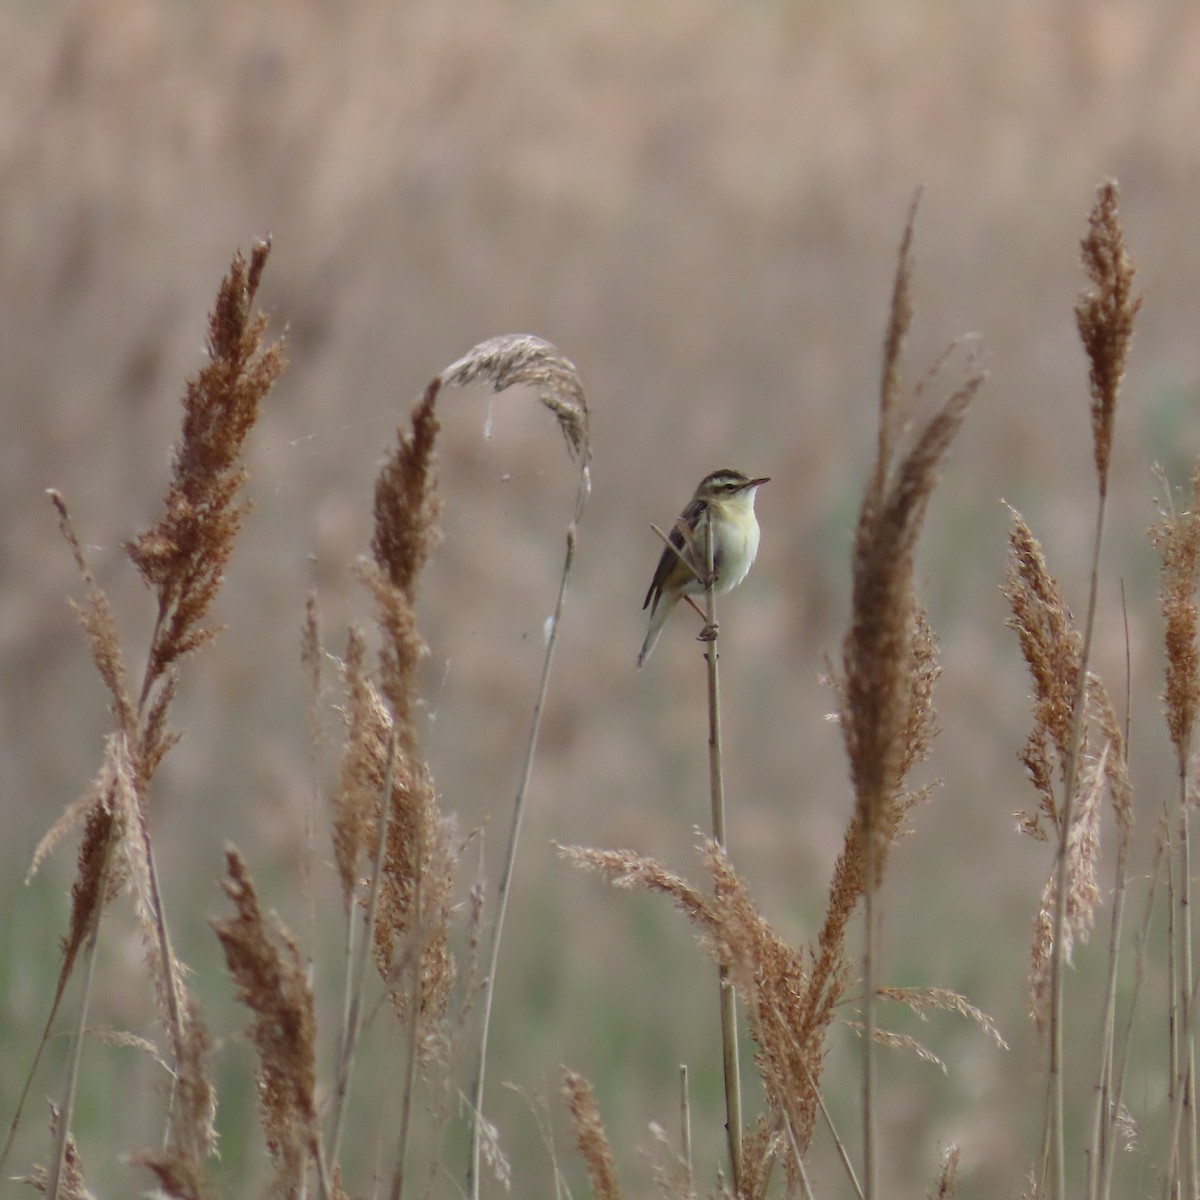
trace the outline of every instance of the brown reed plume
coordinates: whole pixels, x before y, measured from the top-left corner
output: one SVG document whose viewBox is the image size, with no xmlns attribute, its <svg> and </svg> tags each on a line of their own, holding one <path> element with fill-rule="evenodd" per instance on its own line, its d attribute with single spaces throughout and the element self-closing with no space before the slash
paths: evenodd
<svg viewBox="0 0 1200 1200">
<path fill-rule="evenodd" d="M 415 720 L 419 696 L 418 663 L 428 650 L 416 629 L 414 609 L 417 580 L 440 536 L 435 522 L 440 509 L 432 470 L 434 445 L 439 426 L 434 410 L 441 383 L 435 378 L 412 413 L 411 429 L 398 432 L 397 445 L 376 480 L 371 560 L 360 563 L 359 574 L 373 596 L 380 635 L 380 690 L 386 706 L 375 696 L 365 730 L 373 748 L 359 764 L 380 786 L 390 766 L 390 814 L 386 825 L 379 917 L 373 929 L 376 964 L 383 978 L 390 979 L 398 950 L 423 925 L 418 967 L 419 992 L 415 999 L 405 992 L 393 992 L 393 999 L 403 1018 L 411 998 L 417 1006 L 412 1016 L 431 1033 L 444 1012 L 453 974 L 445 945 L 454 877 L 454 824 L 441 813 L 432 778 L 422 757 Z"/>
<path fill-rule="evenodd" d="M 1020 514 L 1013 509 L 1006 580 L 1003 590 L 1011 610 L 1008 626 L 1015 630 L 1034 685 L 1033 725 L 1019 756 L 1038 795 L 1037 811 L 1015 813 L 1019 829 L 1039 841 L 1063 840 L 1063 807 L 1058 796 L 1075 761 L 1082 763 L 1073 800 L 1074 822 L 1067 836 L 1065 909 L 1062 933 L 1064 955 L 1069 962 L 1073 941 L 1088 938 L 1100 897 L 1097 883 L 1099 802 L 1106 788 L 1111 796 L 1119 830 L 1118 855 L 1122 879 L 1132 825 L 1132 790 L 1125 761 L 1124 739 L 1103 682 L 1094 675 L 1088 679 L 1087 704 L 1099 727 L 1093 732 L 1085 718 L 1076 737 L 1075 702 L 1082 666 L 1083 638 L 1046 563 L 1043 549 Z M 1036 920 L 1030 971 L 1030 1012 L 1040 1029 L 1048 1028 L 1051 1016 L 1051 976 L 1058 874 L 1056 863 L 1047 880 Z"/>
<path fill-rule="evenodd" d="M 911 206 L 902 239 L 884 345 L 876 458 L 860 509 L 854 543 L 851 622 L 843 643 L 840 716 L 856 804 L 845 861 L 863 873 L 859 881 L 865 902 L 863 971 L 865 1024 L 863 1093 L 864 1192 L 868 1200 L 874 1195 L 873 1059 L 874 1055 L 874 894 L 882 879 L 888 849 L 905 809 L 903 781 L 908 765 L 924 756 L 928 722 L 913 722 L 914 637 L 919 625 L 913 593 L 913 555 L 939 465 L 986 374 L 976 363 L 969 364 L 967 377 L 916 431 L 910 449 L 897 459 L 895 448 L 904 416 L 901 380 L 901 353 L 912 320 L 911 249 L 919 191 Z"/>
<path fill-rule="evenodd" d="M 238 253 L 221 284 L 209 321 L 207 365 L 186 385 L 181 436 L 175 448 L 163 516 L 124 548 L 156 599 L 157 611 L 140 688 L 134 702 L 111 607 L 88 567 L 63 497 L 51 491 L 62 531 L 84 581 L 86 602 L 74 608 L 86 633 L 96 667 L 108 690 L 115 724 L 99 771 L 89 790 L 67 810 L 38 846 L 31 870 L 71 829 L 84 824 L 63 959 L 47 1026 L 48 1032 L 81 952 L 84 956 L 84 980 L 76 1013 L 54 1153 L 46 1184 L 49 1196 L 57 1196 L 70 1127 L 101 913 L 109 901 L 128 885 L 142 930 L 148 970 L 171 1048 L 169 1063 L 192 1128 L 184 1130 L 171 1102 L 167 1110 L 166 1154 L 188 1159 L 192 1175 L 198 1177 L 200 1160 L 214 1149 L 213 1110 L 215 1099 L 204 1068 L 208 1042 L 197 1009 L 187 998 L 171 946 L 157 880 L 149 822 L 150 783 L 163 758 L 178 739 L 165 725 L 182 659 L 215 637 L 220 627 L 205 624 L 249 504 L 237 498 L 247 476 L 240 456 L 261 404 L 283 367 L 282 344 L 265 341 L 266 318 L 252 311 L 270 245 L 258 243 L 248 262 Z M 25 1100 L 22 1095 L 0 1162 L 6 1157 Z"/>
<path fill-rule="evenodd" d="M 280 1195 L 303 1195 L 308 1162 L 321 1163 L 315 1101 L 315 1022 L 312 993 L 302 958 L 294 939 L 281 922 L 264 917 L 245 864 L 233 848 L 226 850 L 228 878 L 222 885 L 237 915 L 211 922 L 225 953 L 227 966 L 237 986 L 238 998 L 255 1014 L 249 1035 L 259 1058 L 256 1082 L 263 1127 L 275 1169 L 274 1190 Z M 330 1195 L 329 1181 L 322 1179 L 322 1195 Z M 199 1194 L 190 1190 L 170 1193 L 190 1196 Z"/>
<path fill-rule="evenodd" d="M 578 1148 L 587 1168 L 593 1195 L 599 1200 L 621 1200 L 616 1181 L 616 1167 L 610 1146 L 589 1082 L 573 1071 L 565 1071 L 562 1089 L 566 1099 Z"/>
<path fill-rule="evenodd" d="M 419 695 L 418 665 L 427 650 L 416 626 L 414 607 L 419 576 L 440 535 L 436 523 L 439 508 L 433 471 L 434 447 L 439 426 L 435 410 L 440 384 L 435 378 L 413 410 L 408 428 L 402 428 L 376 480 L 371 557 L 359 562 L 357 574 L 372 596 L 380 642 L 378 685 L 365 670 L 365 635 L 352 628 L 342 669 L 348 730 L 337 791 L 331 797 L 333 841 L 346 914 L 345 995 L 332 1104 L 329 1161 L 336 1165 L 361 1029 L 366 966 L 372 956 L 399 1018 L 410 1031 L 401 1127 L 392 1182 L 393 1196 L 402 1189 L 418 1062 L 440 1058 L 444 1051 L 442 1025 L 455 972 L 447 944 L 457 857 L 454 823 L 442 813 L 431 774 L 421 754 L 416 718 Z"/>
<path fill-rule="evenodd" d="M 1128 255 L 1118 217 L 1118 190 L 1116 182 L 1110 179 L 1097 188 L 1097 198 L 1089 217 L 1089 231 L 1081 243 L 1081 263 L 1094 289 L 1081 294 L 1075 308 L 1077 325 L 1089 362 L 1089 380 L 1094 458 L 1101 498 L 1106 497 L 1118 397 L 1133 336 L 1135 319 L 1144 297 L 1133 291 L 1134 268 Z"/>
</svg>

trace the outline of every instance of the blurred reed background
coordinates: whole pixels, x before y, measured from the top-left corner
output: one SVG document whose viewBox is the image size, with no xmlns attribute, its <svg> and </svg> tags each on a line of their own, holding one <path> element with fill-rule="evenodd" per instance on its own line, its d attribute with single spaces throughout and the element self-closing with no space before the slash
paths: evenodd
<svg viewBox="0 0 1200 1200">
<path fill-rule="evenodd" d="M 265 897 L 303 934 L 304 818 L 314 788 L 298 644 L 306 590 L 315 588 L 331 646 L 364 608 L 349 571 L 370 536 L 370 483 L 394 428 L 432 374 L 487 335 L 527 329 L 553 341 L 579 366 L 593 410 L 594 492 L 583 526 L 501 966 L 491 1079 L 553 1093 L 562 1061 L 590 1076 L 635 1196 L 649 1175 L 633 1151 L 650 1120 L 673 1121 L 676 1063 L 692 1065 L 702 1139 L 719 1137 L 711 970 L 680 920 L 652 901 L 619 896 L 556 860 L 550 841 L 632 846 L 695 873 L 692 827 L 707 821 L 702 663 L 681 613 L 640 675 L 641 600 L 659 550 L 648 523 L 668 523 L 704 472 L 725 465 L 773 477 L 760 496 L 763 548 L 751 581 L 721 607 L 731 854 L 780 929 L 811 937 L 851 801 L 832 697 L 818 679 L 844 633 L 853 519 L 872 448 L 879 354 L 897 240 L 914 186 L 926 185 L 918 223 L 914 376 L 958 333 L 981 332 L 993 367 L 934 498 L 917 577 L 943 648 L 936 796 L 894 858 L 884 897 L 884 979 L 955 987 L 996 1017 L 1015 1048 L 1005 1056 L 965 1024 L 920 1031 L 951 1065 L 949 1079 L 906 1057 L 884 1060 L 881 1149 L 897 1186 L 924 1187 L 941 1144 L 961 1142 L 964 1184 L 1007 1196 L 1027 1167 L 1038 1048 L 1023 1012 L 1030 925 L 1049 857 L 1014 834 L 1012 812 L 1032 803 L 1015 756 L 1028 725 L 1027 682 L 1001 597 L 1008 499 L 1040 534 L 1070 601 L 1083 605 L 1092 514 L 1085 361 L 1074 328 L 1078 244 L 1097 181 L 1118 177 L 1127 239 L 1147 289 L 1119 422 L 1096 664 L 1119 696 L 1125 658 L 1120 582 L 1127 594 L 1142 852 L 1170 769 L 1157 701 L 1162 671 L 1150 525 L 1156 460 L 1179 482 L 1199 447 L 1196 198 L 1200 193 L 1200 10 L 1183 0 L 784 3 L 441 3 L 5 2 L 0 5 L 0 383 L 5 536 L 0 563 L 0 774 L 7 828 L 0 860 L 0 1095 L 6 1120 L 52 989 L 72 863 L 69 849 L 26 891 L 21 879 L 38 836 L 89 781 L 106 726 L 105 698 L 64 600 L 78 585 L 44 488 L 63 490 L 136 658 L 154 615 L 119 546 L 158 509 L 183 379 L 199 364 L 204 314 L 233 249 L 269 231 L 275 244 L 261 299 L 288 340 L 289 365 L 251 445 L 253 512 L 217 613 L 230 629 L 192 668 L 174 716 L 187 735 L 159 779 L 156 833 L 175 936 L 221 1037 L 241 1029 L 211 931 L 224 842 L 238 842 Z M 549 417 L 517 396 L 445 396 L 440 458 L 446 538 L 422 585 L 431 762 L 447 808 L 480 825 L 493 881 L 575 482 Z M 153 1100 L 111 1104 L 138 1066 L 128 1050 L 91 1047 L 78 1129 L 97 1184 L 147 1123 Z M 526 1103 L 493 1088 L 490 1106 L 524 1194 L 546 1194 L 550 1169 Z M 139 955 L 134 930 L 105 948 L 95 1023 L 137 1029 L 154 1019 L 141 977 L 123 987 L 122 955 Z M 226 1112 L 223 1176 L 238 1195 L 254 1155 L 246 1087 Z M 245 1080 L 249 1053 L 234 1043 L 225 1070 Z"/>
</svg>

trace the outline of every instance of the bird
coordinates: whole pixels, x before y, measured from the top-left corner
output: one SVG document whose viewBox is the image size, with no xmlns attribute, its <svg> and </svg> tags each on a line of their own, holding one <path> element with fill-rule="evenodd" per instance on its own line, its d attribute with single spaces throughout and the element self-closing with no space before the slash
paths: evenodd
<svg viewBox="0 0 1200 1200">
<path fill-rule="evenodd" d="M 726 468 L 712 472 L 703 479 L 670 532 L 642 607 L 650 609 L 649 627 L 636 662 L 639 670 L 652 652 L 669 614 L 681 598 L 689 598 L 705 591 L 703 578 L 707 570 L 705 529 L 711 514 L 713 544 L 714 592 L 727 592 L 743 581 L 755 560 L 761 535 L 754 508 L 757 489 L 768 481 L 769 477 L 750 478 L 738 470 Z"/>
</svg>

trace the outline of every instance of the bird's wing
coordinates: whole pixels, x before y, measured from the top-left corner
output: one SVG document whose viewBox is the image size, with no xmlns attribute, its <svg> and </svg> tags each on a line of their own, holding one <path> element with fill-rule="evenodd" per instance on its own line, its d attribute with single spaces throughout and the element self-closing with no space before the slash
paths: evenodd
<svg viewBox="0 0 1200 1200">
<path fill-rule="evenodd" d="M 664 547 L 642 607 L 651 607 L 652 614 L 656 607 L 664 586 L 670 573 L 678 564 L 678 555 L 670 548 Z M 669 542 L 688 558 L 688 550 L 679 526 L 680 520 L 691 529 L 697 528 L 701 517 L 707 506 L 707 501 L 694 497 L 671 528 L 668 537 Z"/>
</svg>

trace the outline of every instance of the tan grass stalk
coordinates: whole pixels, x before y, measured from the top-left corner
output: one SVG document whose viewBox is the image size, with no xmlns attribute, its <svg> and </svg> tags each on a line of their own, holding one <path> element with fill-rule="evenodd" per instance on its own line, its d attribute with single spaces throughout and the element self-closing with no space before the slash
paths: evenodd
<svg viewBox="0 0 1200 1200">
<path fill-rule="evenodd" d="M 277 919 L 271 923 L 264 917 L 244 862 L 233 848 L 226 849 L 228 878 L 222 885 L 237 914 L 211 923 L 220 941 L 240 999 L 254 1015 L 250 1036 L 258 1056 L 257 1086 L 264 1131 L 276 1172 L 275 1183 L 281 1195 L 302 1194 L 306 1170 L 310 1159 L 321 1169 L 320 1137 L 314 1100 L 315 1076 L 315 1022 L 312 991 L 296 941 Z M 331 1196 L 331 1184 L 322 1171 L 322 1195 Z"/>
<path fill-rule="evenodd" d="M 855 536 L 851 622 L 844 641 L 841 721 L 855 794 L 857 831 L 864 895 L 864 1021 L 862 1099 L 864 1154 L 864 1190 L 868 1200 L 875 1196 L 874 1042 L 875 936 L 874 895 L 881 881 L 894 824 L 910 737 L 906 727 L 912 671 L 912 632 L 915 608 L 912 587 L 912 556 L 939 465 L 984 377 L 983 371 L 972 367 L 966 380 L 917 432 L 911 450 L 896 462 L 895 449 L 901 422 L 901 353 L 911 321 L 911 246 L 919 192 L 909 211 L 900 250 L 884 344 L 876 459 L 861 504 Z"/>
<path fill-rule="evenodd" d="M 681 1064 L 679 1070 L 680 1106 L 680 1159 L 684 1175 L 684 1195 L 690 1198 L 695 1194 L 692 1149 L 692 1134 L 688 1069 L 687 1064 Z"/>
<path fill-rule="evenodd" d="M 470 1098 L 473 1130 L 468 1169 L 468 1191 L 473 1200 L 478 1200 L 483 1108 L 489 1030 L 503 928 L 514 870 L 525 799 L 533 767 L 568 582 L 574 559 L 578 525 L 590 491 L 591 450 L 588 406 L 577 369 L 555 346 L 531 335 L 504 335 L 479 344 L 441 373 L 442 385 L 466 385 L 478 381 L 488 382 L 496 393 L 515 385 L 533 389 L 539 401 L 554 414 L 579 473 L 574 512 L 566 532 L 565 555 L 555 604 L 549 624 L 543 663 L 514 801 L 504 862 L 498 885 L 495 917 L 485 957 L 486 971 L 483 984 L 481 1029 Z"/>
<path fill-rule="evenodd" d="M 578 1148 L 587 1168 L 594 1196 L 599 1200 L 619 1200 L 620 1194 L 616 1181 L 615 1161 L 589 1083 L 582 1076 L 567 1070 L 564 1074 L 563 1090 L 571 1117 Z"/>
</svg>

